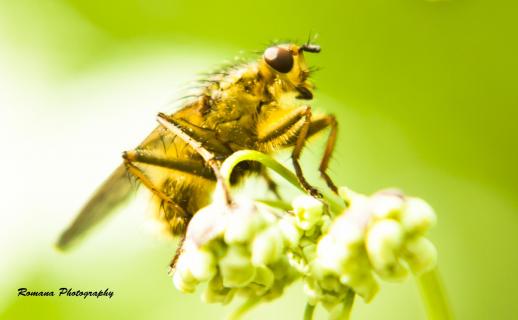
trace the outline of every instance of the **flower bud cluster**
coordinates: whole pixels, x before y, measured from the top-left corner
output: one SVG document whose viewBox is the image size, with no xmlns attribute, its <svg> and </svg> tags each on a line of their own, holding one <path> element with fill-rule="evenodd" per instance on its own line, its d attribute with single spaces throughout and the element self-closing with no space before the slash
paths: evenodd
<svg viewBox="0 0 518 320">
<path fill-rule="evenodd" d="M 345 188 L 341 188 L 340 193 L 349 206 L 342 214 L 335 218 L 329 230 L 318 242 L 316 257 L 313 264 L 313 282 L 317 282 L 324 292 L 329 292 L 322 284 L 332 282 L 336 288 L 342 285 L 352 288 L 354 292 L 369 301 L 373 298 L 378 290 L 378 284 L 374 275 L 384 280 L 395 281 L 404 279 L 408 273 L 408 267 L 416 274 L 421 274 L 432 269 L 436 265 L 437 254 L 434 245 L 424 236 L 430 227 L 434 225 L 436 218 L 434 212 L 428 204 L 421 199 L 402 196 L 400 192 L 393 190 L 387 190 L 379 192 L 369 197 L 355 193 Z"/>
<path fill-rule="evenodd" d="M 173 278 L 174 285 L 182 292 L 192 293 L 200 283 L 207 283 L 203 298 L 208 303 L 228 303 L 237 295 L 261 301 L 267 301 L 279 297 L 287 286 L 300 277 L 304 283 L 304 290 L 313 306 L 319 303 L 330 309 L 342 302 L 352 291 L 368 302 L 373 298 L 379 289 L 378 279 L 397 281 L 404 279 L 410 270 L 416 274 L 421 274 L 432 269 L 436 265 L 437 254 L 434 245 L 425 237 L 426 233 L 435 223 L 436 217 L 430 206 L 421 199 L 408 197 L 395 190 L 386 190 L 367 196 L 355 193 L 346 188 L 340 188 L 339 192 L 348 207 L 341 213 L 333 215 L 322 200 L 306 195 L 295 198 L 292 203 L 292 210 L 277 213 L 262 208 L 250 201 L 239 201 L 230 207 L 217 201 L 197 212 L 190 222 Z"/>
<path fill-rule="evenodd" d="M 291 240 L 286 238 L 278 222 L 279 218 L 269 211 L 261 210 L 252 202 L 242 201 L 230 207 L 214 203 L 198 211 L 191 221 L 182 248 L 182 252 L 178 259 L 173 279 L 175 286 L 181 291 L 187 293 L 193 293 L 199 283 L 208 282 L 202 297 L 206 303 L 228 303 L 237 295 L 249 298 L 256 298 L 267 301 L 282 295 L 284 288 L 296 279 L 297 273 L 288 263 L 286 251 Z"/>
</svg>

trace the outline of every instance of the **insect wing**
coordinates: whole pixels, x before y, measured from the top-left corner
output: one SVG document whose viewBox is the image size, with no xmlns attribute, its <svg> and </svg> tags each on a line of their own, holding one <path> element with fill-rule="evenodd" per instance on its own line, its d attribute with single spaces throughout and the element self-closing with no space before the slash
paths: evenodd
<svg viewBox="0 0 518 320">
<path fill-rule="evenodd" d="M 60 236 L 55 246 L 61 250 L 66 250 L 77 240 L 96 225 L 112 213 L 117 206 L 129 198 L 133 186 L 128 178 L 126 168 L 121 164 L 100 187 L 87 203 L 83 207 L 78 215 L 70 225 Z"/>
</svg>

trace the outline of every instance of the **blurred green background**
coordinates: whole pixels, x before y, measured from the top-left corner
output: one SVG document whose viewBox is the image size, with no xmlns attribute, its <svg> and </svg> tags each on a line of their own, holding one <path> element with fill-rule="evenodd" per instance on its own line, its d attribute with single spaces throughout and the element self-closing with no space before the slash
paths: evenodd
<svg viewBox="0 0 518 320">
<path fill-rule="evenodd" d="M 307 1 L 286 2 L 267 0 L 257 2 L 144 0 L 0 0 L 0 132 L 2 176 L 0 210 L 3 219 L 0 225 L 0 318 L 10 319 L 93 319 L 131 318 L 140 319 L 220 319 L 235 306 L 203 305 L 197 295 L 182 295 L 175 290 L 164 268 L 175 250 L 174 242 L 157 236 L 146 228 L 147 197 L 136 195 L 133 203 L 96 231 L 70 254 L 60 254 L 52 248 L 53 241 L 104 177 L 120 162 L 120 152 L 134 147 L 156 123 L 154 114 L 167 109 L 198 74 L 236 56 L 240 51 L 262 50 L 271 39 L 306 39 L 309 33 L 317 34 L 322 53 L 308 56 L 308 63 L 322 68 L 313 78 L 318 87 L 313 105 L 317 110 L 336 114 L 340 124 L 339 146 L 331 167 L 335 181 L 367 194 L 391 185 L 430 201 L 438 213 L 439 223 L 430 236 L 439 249 L 439 264 L 457 319 L 510 319 L 518 313 L 517 294 L 518 192 L 518 85 L 518 3 L 511 1 L 454 0 L 448 1 L 403 0 Z M 424 311 L 415 282 L 411 278 L 402 284 L 384 284 L 380 293 L 370 305 L 356 303 L 352 319 L 425 319 Z M 301 285 L 294 285 L 283 298 L 257 308 L 249 315 L 249 319 L 302 319 L 304 300 Z M 18 287 L 34 290 L 58 290 L 61 286 L 85 290 L 112 289 L 116 295 L 109 299 L 16 297 Z M 305 171 L 315 171 L 322 141 L 310 145 L 305 155 Z M 316 316 L 326 318 L 321 309 Z"/>
</svg>

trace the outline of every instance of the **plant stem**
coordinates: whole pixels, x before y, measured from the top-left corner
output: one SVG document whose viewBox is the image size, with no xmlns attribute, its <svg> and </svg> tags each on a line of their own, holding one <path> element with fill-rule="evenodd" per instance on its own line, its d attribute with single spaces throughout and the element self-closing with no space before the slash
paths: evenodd
<svg viewBox="0 0 518 320">
<path fill-rule="evenodd" d="M 353 303 L 354 305 L 355 294 L 353 290 L 349 289 L 344 299 L 343 303 L 342 308 L 338 314 L 332 319 L 341 320 L 349 320 L 352 311 Z"/>
<path fill-rule="evenodd" d="M 260 199 L 256 199 L 255 201 L 266 205 L 270 207 L 280 209 L 285 211 L 289 211 L 293 209 L 291 205 L 292 204 L 287 203 L 283 201 L 278 200 Z"/>
<path fill-rule="evenodd" d="M 224 178 L 227 185 L 230 185 L 230 176 L 235 166 L 242 161 L 256 161 L 273 170 L 291 184 L 300 190 L 304 191 L 296 175 L 276 160 L 270 156 L 260 152 L 252 150 L 241 150 L 234 153 L 224 161 L 221 167 L 221 173 Z M 330 208 L 333 212 L 340 212 L 344 209 L 345 205 L 336 201 L 328 196 L 324 196 L 324 200 L 329 204 Z"/>
<path fill-rule="evenodd" d="M 230 184 L 230 177 L 232 171 L 236 165 L 243 161 L 254 161 L 259 162 L 269 168 L 273 170 L 281 176 L 287 181 L 294 186 L 299 189 L 303 191 L 301 186 L 298 181 L 297 177 L 289 170 L 281 164 L 271 157 L 263 153 L 257 151 L 251 150 L 242 150 L 234 153 L 226 159 L 223 163 L 221 167 L 221 174 L 225 179 L 227 184 Z"/>
<path fill-rule="evenodd" d="M 253 297 L 247 300 L 239 307 L 227 317 L 227 320 L 236 320 L 241 319 L 243 315 L 256 305 L 258 304 L 260 300 L 256 297 Z"/>
<path fill-rule="evenodd" d="M 312 320 L 313 318 L 314 311 L 316 306 L 309 303 L 306 303 L 306 306 L 304 312 L 304 320 Z"/>
<path fill-rule="evenodd" d="M 446 294 L 437 268 L 436 268 L 416 278 L 417 279 L 421 294 L 424 301 L 427 315 L 429 320 L 450 320 L 454 318 L 449 304 L 447 300 Z"/>
</svg>

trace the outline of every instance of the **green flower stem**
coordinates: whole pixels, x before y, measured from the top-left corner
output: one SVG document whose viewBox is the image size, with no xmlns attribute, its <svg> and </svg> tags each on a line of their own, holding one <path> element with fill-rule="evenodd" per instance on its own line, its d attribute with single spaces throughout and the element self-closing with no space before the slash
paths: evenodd
<svg viewBox="0 0 518 320">
<path fill-rule="evenodd" d="M 255 201 L 266 205 L 270 207 L 275 208 L 286 211 L 289 211 L 293 209 L 291 205 L 292 204 L 287 203 L 283 201 L 278 200 L 260 199 L 256 199 Z"/>
<path fill-rule="evenodd" d="M 224 178 L 227 185 L 230 185 L 230 176 L 235 166 L 242 161 L 256 161 L 273 170 L 291 184 L 300 190 L 304 191 L 300 184 L 296 175 L 276 160 L 270 156 L 260 152 L 252 150 L 242 150 L 234 153 L 224 161 L 221 167 L 221 173 Z M 324 195 L 324 200 L 329 204 L 330 208 L 333 212 L 340 212 L 344 209 L 345 205 L 329 197 Z"/>
<path fill-rule="evenodd" d="M 312 320 L 315 309 L 316 306 L 309 303 L 307 303 L 304 312 L 304 316 L 303 320 Z"/>
<path fill-rule="evenodd" d="M 417 279 L 421 294 L 424 301 L 427 315 L 429 320 L 449 320 L 453 319 L 453 315 L 445 293 L 445 291 L 437 268 L 434 269 L 416 278 Z"/>
<path fill-rule="evenodd" d="M 354 305 L 355 294 L 353 290 L 348 290 L 346 297 L 344 299 L 343 303 L 342 308 L 338 314 L 335 319 L 338 320 L 349 320 L 352 311 L 353 303 Z"/>
<path fill-rule="evenodd" d="M 252 297 L 244 302 L 241 306 L 232 312 L 227 318 L 227 320 L 237 320 L 241 319 L 244 314 L 257 305 L 260 301 L 260 299 L 256 297 Z"/>
<path fill-rule="evenodd" d="M 294 174 L 281 164 L 277 161 L 271 157 L 263 153 L 257 151 L 251 150 L 242 150 L 234 153 L 225 160 L 222 165 L 221 170 L 221 174 L 225 179 L 227 184 L 230 184 L 230 177 L 232 171 L 236 165 L 243 161 L 256 161 L 275 171 L 294 186 L 300 190 L 304 191 L 300 185 L 297 178 Z"/>
</svg>

